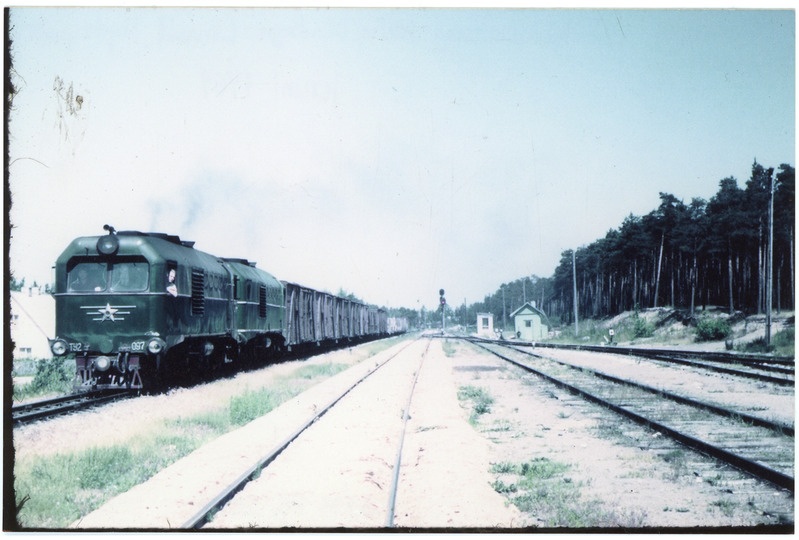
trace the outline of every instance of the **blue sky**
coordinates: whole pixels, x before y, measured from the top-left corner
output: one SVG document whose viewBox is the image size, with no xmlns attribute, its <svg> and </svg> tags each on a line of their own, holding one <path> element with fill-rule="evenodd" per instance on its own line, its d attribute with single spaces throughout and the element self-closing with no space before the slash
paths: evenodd
<svg viewBox="0 0 799 540">
<path fill-rule="evenodd" d="M 249 258 L 276 277 L 335 292 L 342 288 L 370 302 L 395 307 L 435 307 L 439 288 L 445 288 L 451 304 L 478 302 L 505 282 L 527 275 L 551 276 L 563 250 L 591 243 L 632 213 L 640 216 L 658 207 L 660 191 L 685 199 L 713 196 L 722 177 L 735 176 L 743 187 L 755 159 L 764 166 L 795 165 L 795 12 L 786 10 L 485 9 L 63 8 L 11 8 L 13 79 L 18 89 L 10 117 L 11 269 L 18 277 L 47 282 L 55 259 L 73 237 L 100 234 L 106 222 L 119 229 L 168 232 L 196 242 L 195 248 L 218 255 Z"/>
</svg>

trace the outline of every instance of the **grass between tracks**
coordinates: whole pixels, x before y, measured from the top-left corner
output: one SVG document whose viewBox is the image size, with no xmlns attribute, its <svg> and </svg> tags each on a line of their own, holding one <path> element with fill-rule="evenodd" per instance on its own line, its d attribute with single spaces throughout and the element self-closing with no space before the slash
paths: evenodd
<svg viewBox="0 0 799 540">
<path fill-rule="evenodd" d="M 348 368 L 352 364 L 329 363 L 303 365 L 268 386 L 254 390 L 243 390 L 213 411 L 200 415 L 154 422 L 153 427 L 148 433 L 112 446 L 94 447 L 82 451 L 44 456 L 35 456 L 15 463 L 14 484 L 18 525 L 24 529 L 64 529 L 81 517 L 98 508 L 111 498 L 136 486 L 206 443 L 263 415 L 322 380 Z M 359 353 L 366 358 L 396 343 L 393 339 L 363 345 Z M 114 429 L 110 425 L 102 429 Z"/>
<path fill-rule="evenodd" d="M 524 463 L 506 462 L 495 464 L 491 471 L 499 476 L 493 483 L 494 490 L 505 495 L 521 511 L 531 516 L 536 516 L 541 527 L 554 528 L 574 528 L 620 526 L 641 526 L 645 517 L 643 513 L 622 515 L 616 511 L 608 511 L 595 501 L 590 501 L 583 498 L 581 492 L 582 485 L 567 475 L 571 465 L 540 457 Z"/>
</svg>

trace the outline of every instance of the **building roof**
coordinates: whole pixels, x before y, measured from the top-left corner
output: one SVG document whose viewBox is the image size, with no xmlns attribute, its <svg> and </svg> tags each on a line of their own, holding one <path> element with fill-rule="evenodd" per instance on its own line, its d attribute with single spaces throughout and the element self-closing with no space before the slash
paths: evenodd
<svg viewBox="0 0 799 540">
<path fill-rule="evenodd" d="M 511 313 L 510 316 L 512 318 L 518 316 L 516 315 L 535 314 L 540 315 L 544 320 L 548 319 L 545 313 L 541 310 L 535 307 L 532 303 L 528 302 L 523 305 Z"/>
</svg>

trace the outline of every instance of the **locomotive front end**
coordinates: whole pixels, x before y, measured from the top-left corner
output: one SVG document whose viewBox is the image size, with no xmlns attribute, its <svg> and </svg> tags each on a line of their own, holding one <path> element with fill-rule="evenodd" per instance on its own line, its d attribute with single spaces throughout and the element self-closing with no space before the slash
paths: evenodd
<svg viewBox="0 0 799 540">
<path fill-rule="evenodd" d="M 76 363 L 76 387 L 84 389 L 125 388 L 135 389 L 143 387 L 141 370 L 148 363 L 157 362 L 166 345 L 161 336 L 159 321 L 153 312 L 153 293 L 156 280 L 153 263 L 141 241 L 134 237 L 119 237 L 111 227 L 107 227 L 109 234 L 98 237 L 86 237 L 75 239 L 56 262 L 56 338 L 49 342 L 54 356 L 74 355 Z"/>
</svg>

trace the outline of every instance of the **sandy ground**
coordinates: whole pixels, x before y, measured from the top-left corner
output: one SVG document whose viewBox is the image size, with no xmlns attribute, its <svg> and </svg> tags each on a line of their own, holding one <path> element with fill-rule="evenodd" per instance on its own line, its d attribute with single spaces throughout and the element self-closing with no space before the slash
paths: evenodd
<svg viewBox="0 0 799 540">
<path fill-rule="evenodd" d="M 423 357 L 426 342 L 418 342 L 382 370 L 321 420 L 291 448 L 214 517 L 211 527 L 234 528 L 257 527 L 278 528 L 282 527 L 311 528 L 325 527 L 380 528 L 390 523 L 386 512 L 395 461 L 403 431 L 403 419 L 411 387 L 413 393 L 403 450 L 393 524 L 399 527 L 436 527 L 441 528 L 510 527 L 521 518 L 493 489 L 486 465 L 490 461 L 489 444 L 463 420 L 463 412 L 454 398 L 456 391 L 450 366 L 437 341 Z M 419 376 L 414 388 L 413 379 L 418 370 Z"/>
<path fill-rule="evenodd" d="M 492 357 L 463 349 L 452 365 L 460 384 L 485 388 L 495 399 L 491 412 L 480 417 L 478 428 L 495 443 L 494 456 L 500 459 L 518 463 L 537 458 L 551 459 L 568 465 L 571 482 L 581 484 L 581 499 L 591 501 L 607 515 L 601 526 L 670 528 L 681 527 L 727 527 L 774 523 L 782 519 L 793 520 L 793 499 L 784 494 L 751 497 L 727 484 L 711 485 L 697 474 L 698 467 L 674 470 L 659 457 L 660 435 L 628 424 L 597 407 L 589 405 L 534 378 L 521 379 L 499 369 L 488 369 L 499 365 Z M 614 362 L 619 357 L 595 359 L 608 371 L 620 371 L 628 375 L 635 369 L 641 369 L 643 379 L 656 377 L 650 366 Z M 699 395 L 704 390 L 679 370 L 667 376 L 658 375 L 657 383 L 670 380 L 662 385 L 692 386 Z M 609 420 L 629 437 L 637 441 L 635 445 L 626 444 L 613 437 L 601 435 L 601 427 Z M 781 413 L 791 416 L 793 395 L 786 400 L 780 395 L 778 408 L 790 407 Z M 564 352 L 563 356 L 588 364 L 585 353 Z M 783 518 L 762 516 L 764 509 L 782 508 Z M 545 516 L 541 516 L 540 526 L 554 526 Z M 722 386 L 733 384 L 728 381 L 715 383 Z"/>
<path fill-rule="evenodd" d="M 597 427 L 607 420 L 607 414 L 552 390 L 549 386 L 499 368 L 496 360 L 463 343 L 454 344 L 457 355 L 444 355 L 443 340 L 433 339 L 419 374 L 405 437 L 395 524 L 404 527 L 443 527 L 455 531 L 474 527 L 500 530 L 555 526 L 552 516 L 523 514 L 492 488 L 492 481 L 511 479 L 490 472 L 493 463 L 524 463 L 542 457 L 569 465 L 568 481 L 579 487 L 579 497 L 603 516 L 600 527 L 718 527 L 776 523 L 779 519 L 793 521 L 793 499 L 777 495 L 746 494 L 738 484 L 712 485 L 688 469 L 676 471 L 664 464 L 656 451 L 657 435 L 623 425 L 623 430 L 642 441 L 634 446 L 600 434 Z M 423 341 L 403 352 L 403 360 L 385 371 L 345 406 L 330 412 L 330 423 L 314 425 L 296 452 L 286 452 L 247 489 L 253 493 L 217 513 L 212 526 L 228 528 L 273 527 L 382 527 L 385 522 L 386 487 L 392 472 L 410 378 L 419 368 Z M 315 386 L 266 415 L 206 445 L 75 523 L 77 528 L 178 528 L 223 486 L 229 484 L 346 385 L 374 369 L 403 344 L 369 358 L 362 348 L 344 349 L 305 362 L 346 362 L 353 367 Z M 14 446 L 21 457 L 122 443 L 140 435 L 159 419 L 193 415 L 213 408 L 244 389 L 265 386 L 296 368 L 294 361 L 198 387 L 106 406 L 91 412 L 15 429 Z M 458 389 L 465 386 L 482 387 L 494 400 L 490 410 L 470 426 L 471 404 L 457 400 Z M 776 396 L 770 414 L 793 421 L 793 395 Z M 708 381 L 675 375 L 673 384 L 709 393 Z M 615 368 L 627 373 L 642 366 L 620 364 Z M 726 381 L 712 382 L 732 397 Z M 668 379 L 667 374 L 653 372 L 644 378 Z M 607 367 L 617 364 L 612 358 L 596 360 Z M 100 429 L 108 425 L 125 426 L 122 430 Z"/>
</svg>

